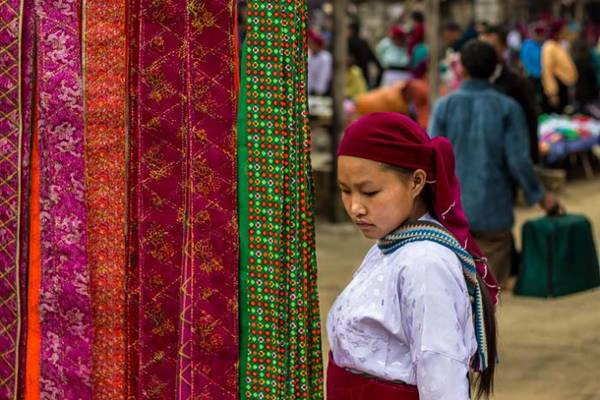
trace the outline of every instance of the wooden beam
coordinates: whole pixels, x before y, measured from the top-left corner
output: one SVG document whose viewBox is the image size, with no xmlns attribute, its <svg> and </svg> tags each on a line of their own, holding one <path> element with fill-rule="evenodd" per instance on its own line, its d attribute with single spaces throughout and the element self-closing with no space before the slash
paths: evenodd
<svg viewBox="0 0 600 400">
<path fill-rule="evenodd" d="M 552 5 L 552 13 L 554 18 L 561 18 L 562 16 L 562 5 L 561 0 L 553 0 Z"/>
<path fill-rule="evenodd" d="M 348 23 L 347 16 L 348 0 L 333 0 L 333 26 L 335 26 L 332 46 L 333 66 L 333 80 L 332 85 L 333 107 L 333 118 L 330 130 L 330 147 L 332 164 L 331 175 L 329 181 L 329 218 L 331 222 L 337 222 L 339 219 L 339 206 L 340 200 L 338 192 L 336 155 L 339 139 L 345 127 L 345 121 L 344 108 L 346 77 L 348 50 Z"/>
<path fill-rule="evenodd" d="M 429 65 L 428 69 L 429 91 L 429 98 L 432 107 L 439 94 L 439 70 L 441 53 L 440 55 L 440 0 L 426 0 L 425 8 L 426 22 L 426 39 L 429 51 Z"/>
<path fill-rule="evenodd" d="M 583 24 L 584 22 L 585 8 L 587 4 L 587 0 L 579 0 L 575 2 L 575 19 L 579 24 Z"/>
</svg>

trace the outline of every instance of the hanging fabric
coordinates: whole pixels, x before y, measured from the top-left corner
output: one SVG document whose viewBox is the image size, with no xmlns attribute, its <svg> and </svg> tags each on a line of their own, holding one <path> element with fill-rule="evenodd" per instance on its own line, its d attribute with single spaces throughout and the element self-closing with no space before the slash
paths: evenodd
<svg viewBox="0 0 600 400">
<path fill-rule="evenodd" d="M 0 48 L 2 52 L 0 59 L 0 228 L 0 398 L 12 398 L 16 395 L 19 382 L 18 372 L 21 314 L 21 260 L 20 238 L 22 225 L 20 209 L 21 187 L 21 151 L 23 136 L 21 121 L 20 76 L 20 27 L 22 12 L 20 0 L 8 0 L 0 3 Z"/>
<path fill-rule="evenodd" d="M 92 353 L 92 387 L 94 399 L 117 400 L 125 397 L 125 253 L 126 181 L 126 135 L 125 128 L 126 100 L 126 2 L 122 0 L 86 0 L 84 12 L 85 17 L 84 50 L 85 107 L 86 205 L 88 212 L 87 234 L 89 239 L 87 249 L 89 268 L 94 330 L 94 337 Z"/>
<path fill-rule="evenodd" d="M 210 398 L 232 400 L 238 397 L 239 331 L 238 322 L 238 250 L 236 121 L 238 86 L 236 62 L 235 0 L 188 0 L 186 24 L 186 41 L 189 46 L 186 68 L 188 73 L 186 85 L 188 140 L 186 147 L 187 177 L 188 182 L 186 207 L 188 236 L 184 246 L 185 253 L 183 286 L 187 293 L 181 304 L 182 316 L 180 322 L 183 334 L 189 334 L 188 338 L 180 337 L 179 371 L 180 399 Z"/>
<path fill-rule="evenodd" d="M 306 98 L 306 5 L 304 0 L 279 1 L 251 0 L 248 6 L 247 51 L 239 66 L 236 0 L 6 0 L 0 4 L 0 206 L 0 398 L 29 400 L 80 399 L 194 399 L 283 398 L 321 399 L 322 379 L 314 239 L 313 203 Z M 240 69 L 245 75 L 240 89 Z"/>
<path fill-rule="evenodd" d="M 34 111 L 33 107 L 36 81 L 34 51 L 35 29 L 35 13 L 34 0 L 21 0 L 22 12 L 20 39 L 21 47 L 20 52 L 21 60 L 20 64 L 21 106 L 21 185 L 20 208 L 21 221 L 20 252 L 21 328 L 19 348 L 20 356 L 18 360 L 19 381 L 17 398 L 21 398 L 27 390 L 35 390 L 39 398 L 39 382 L 37 387 L 33 387 L 27 383 L 27 367 L 30 349 L 28 345 L 31 333 L 30 326 L 30 316 L 38 317 L 33 323 L 36 334 L 35 341 L 39 346 L 41 341 L 39 333 L 39 307 L 33 308 L 30 302 L 31 279 L 36 279 L 36 300 L 39 299 L 39 274 L 41 270 L 39 255 L 41 248 L 39 237 L 39 162 L 37 172 L 37 190 L 35 199 L 38 203 L 35 236 L 30 229 L 32 224 L 33 212 L 32 208 L 34 199 L 33 176 L 33 154 L 32 145 L 37 142 L 37 137 L 34 137 L 33 128 L 38 124 L 34 124 Z M 31 250 L 31 234 L 37 240 L 35 249 L 38 257 L 35 261 L 30 258 Z M 34 262 L 36 266 L 38 275 L 32 276 L 30 266 Z M 39 351 L 37 351 L 36 366 L 39 371 Z"/>
<path fill-rule="evenodd" d="M 127 252 L 125 286 L 126 306 L 125 310 L 126 322 L 125 336 L 126 344 L 125 384 L 125 399 L 138 399 L 140 391 L 139 379 L 140 363 L 139 351 L 140 323 L 140 269 L 138 253 L 139 247 L 138 224 L 137 220 L 139 207 L 139 113 L 138 94 L 139 76 L 139 38 L 140 26 L 139 22 L 140 0 L 130 0 L 127 5 L 126 18 L 127 34 L 126 38 L 127 54 L 127 93 L 128 105 L 127 122 L 128 159 L 126 163 L 127 172 L 127 214 L 126 247 Z"/>
<path fill-rule="evenodd" d="M 37 115 L 33 119 L 34 127 L 31 151 L 29 218 L 28 257 L 27 290 L 27 311 L 26 330 L 27 337 L 26 344 L 25 374 L 26 378 L 24 392 L 25 400 L 40 400 L 41 339 L 40 302 L 41 280 L 41 250 L 40 185 L 41 179 L 39 149 L 39 136 L 37 130 Z"/>
<path fill-rule="evenodd" d="M 81 5 L 79 1 L 59 2 L 52 0 L 38 0 L 36 4 L 37 28 L 37 69 L 39 80 L 38 126 L 41 169 L 41 250 L 42 268 L 40 302 L 41 324 L 41 375 L 40 380 L 41 398 L 50 400 L 75 399 L 86 399 L 91 397 L 90 377 L 92 364 L 91 355 L 92 322 L 89 287 L 89 275 L 86 250 L 86 216 L 84 182 L 84 117 L 83 110 L 80 26 L 79 12 Z"/>
<path fill-rule="evenodd" d="M 314 247 L 313 193 L 311 175 L 310 150 L 306 95 L 306 5 L 304 1 L 275 1 L 249 0 L 248 5 L 246 47 L 242 68 L 242 92 L 239 111 L 240 199 L 240 241 L 243 249 L 240 267 L 241 296 L 240 301 L 242 356 L 241 361 L 240 394 L 242 399 L 260 398 L 269 399 L 322 399 L 322 374 L 319 312 L 316 285 L 316 267 Z"/>
<path fill-rule="evenodd" d="M 151 393 L 156 398 L 194 399 L 199 398 L 235 399 L 237 395 L 238 333 L 237 296 L 238 252 L 235 121 L 237 96 L 235 88 L 235 37 L 233 27 L 235 20 L 235 3 L 231 1 L 180 0 L 168 2 L 140 0 L 129 13 L 134 25 L 130 32 L 131 103 L 135 108 L 131 113 L 130 164 L 131 212 L 134 216 L 128 236 L 131 255 L 127 288 L 135 293 L 128 298 L 128 352 L 139 353 L 138 361 L 128 356 L 128 396 L 143 399 L 143 393 Z"/>
</svg>

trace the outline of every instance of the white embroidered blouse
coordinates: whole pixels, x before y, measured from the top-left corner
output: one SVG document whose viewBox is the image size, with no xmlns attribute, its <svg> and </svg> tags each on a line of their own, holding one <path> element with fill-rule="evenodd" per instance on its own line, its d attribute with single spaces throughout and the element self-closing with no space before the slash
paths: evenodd
<svg viewBox="0 0 600 400">
<path fill-rule="evenodd" d="M 408 243 L 389 255 L 384 255 L 375 244 L 368 253 L 350 283 L 337 298 L 330 311 L 327 323 L 328 338 L 335 362 L 342 367 L 390 381 L 400 381 L 417 386 L 421 400 L 469 400 L 469 385 L 467 375 L 471 358 L 477 350 L 471 307 L 461 264 L 453 252 L 441 245 L 428 241 Z M 435 222 L 427 215 L 424 219 Z"/>
</svg>

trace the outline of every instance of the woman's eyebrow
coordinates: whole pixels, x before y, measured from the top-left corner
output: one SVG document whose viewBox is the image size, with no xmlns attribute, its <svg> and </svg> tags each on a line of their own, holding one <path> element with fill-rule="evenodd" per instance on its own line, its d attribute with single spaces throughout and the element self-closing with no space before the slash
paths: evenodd
<svg viewBox="0 0 600 400">
<path fill-rule="evenodd" d="M 367 179 L 368 180 L 364 180 L 357 183 L 356 185 L 358 188 L 362 188 L 367 185 L 372 184 L 372 181 Z"/>
<path fill-rule="evenodd" d="M 342 181 L 338 180 L 338 185 L 341 186 L 348 187 L 352 186 L 356 187 L 360 189 L 369 184 L 372 184 L 372 181 L 367 179 L 366 180 L 360 181 L 354 184 L 350 185 Z"/>
</svg>

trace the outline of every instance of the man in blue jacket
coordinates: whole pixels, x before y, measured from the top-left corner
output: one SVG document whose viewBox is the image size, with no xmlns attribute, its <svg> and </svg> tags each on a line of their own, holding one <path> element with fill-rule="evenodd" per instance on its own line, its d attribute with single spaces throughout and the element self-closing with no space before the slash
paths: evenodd
<svg viewBox="0 0 600 400">
<path fill-rule="evenodd" d="M 514 182 L 521 186 L 529 203 L 538 203 L 549 213 L 555 212 L 561 207 L 554 196 L 545 191 L 536 174 L 529 153 L 529 136 L 527 124 L 521 107 L 512 99 L 494 89 L 489 80 L 496 68 L 498 61 L 495 49 L 490 45 L 478 40 L 472 40 L 461 49 L 461 59 L 465 72 L 465 80 L 459 90 L 437 102 L 432 113 L 429 129 L 431 137 L 444 136 L 452 142 L 456 156 L 456 169 L 461 185 L 463 206 L 468 217 L 473 235 L 488 258 L 489 264 L 501 285 L 509 278 L 511 263 L 513 214 Z"/>
</svg>

